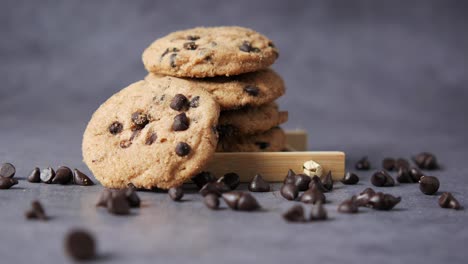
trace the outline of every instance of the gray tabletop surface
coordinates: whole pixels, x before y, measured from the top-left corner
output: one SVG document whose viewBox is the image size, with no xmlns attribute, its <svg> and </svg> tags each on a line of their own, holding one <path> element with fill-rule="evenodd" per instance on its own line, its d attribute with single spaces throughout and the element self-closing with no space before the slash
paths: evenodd
<svg viewBox="0 0 468 264">
<path fill-rule="evenodd" d="M 468 5 L 462 1 L 266 1 L 1 1 L 0 6 L 0 162 L 12 162 L 17 168 L 18 185 L 9 190 L 0 190 L 0 263 L 66 263 L 70 261 L 63 253 L 63 237 L 71 228 L 82 227 L 93 232 L 98 242 L 99 261 L 123 263 L 467 263 L 468 210 L 457 211 L 439 208 L 436 196 L 423 195 L 416 184 L 407 184 L 381 190 L 403 198 L 393 211 L 385 212 L 363 209 L 358 215 L 343 215 L 336 211 L 337 203 L 370 186 L 370 176 L 384 157 L 408 157 L 421 151 L 430 151 L 436 154 L 444 168 L 433 172 L 441 181 L 440 191 L 451 191 L 463 205 L 468 206 L 468 118 Z M 81 158 L 81 137 L 91 113 L 109 96 L 146 75 L 140 59 L 143 50 L 151 41 L 172 31 L 201 25 L 239 25 L 253 28 L 272 38 L 280 50 L 280 57 L 274 67 L 284 77 L 288 91 L 279 101 L 281 107 L 289 111 L 290 119 L 284 127 L 290 129 L 300 128 L 308 130 L 310 150 L 341 150 L 347 153 L 347 170 L 353 170 L 353 163 L 364 155 L 368 155 L 374 170 L 359 173 L 362 182 L 355 186 L 336 185 L 336 190 L 327 195 L 330 221 L 306 224 L 287 224 L 280 215 L 294 203 L 283 199 L 278 193 L 279 185 L 274 185 L 274 192 L 254 194 L 265 210 L 254 213 L 235 212 L 227 209 L 212 211 L 205 208 L 197 192 L 188 190 L 183 203 L 173 203 L 165 193 L 140 192 L 144 206 L 128 217 L 116 217 L 94 207 L 102 186 L 88 187 L 30 184 L 23 179 L 33 167 L 68 165 L 89 173 Z M 30 222 L 23 217 L 32 199 L 40 199 L 52 219 L 47 222 Z"/>
</svg>

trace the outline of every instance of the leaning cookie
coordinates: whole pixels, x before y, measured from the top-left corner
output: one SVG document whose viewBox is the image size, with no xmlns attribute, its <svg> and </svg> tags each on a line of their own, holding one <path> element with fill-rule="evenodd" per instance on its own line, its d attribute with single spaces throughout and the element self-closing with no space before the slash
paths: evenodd
<svg viewBox="0 0 468 264">
<path fill-rule="evenodd" d="M 230 137 L 224 138 L 219 140 L 218 145 L 216 151 L 219 152 L 268 152 L 281 151 L 286 148 L 286 136 L 283 130 L 277 127 L 270 130 L 264 133 L 254 135 L 238 137 Z"/>
<path fill-rule="evenodd" d="M 229 26 L 224 27 L 200 27 L 171 33 L 153 42 L 143 53 L 142 59 L 146 69 L 150 72 L 159 74 L 183 77 L 199 78 L 219 76 L 230 76 L 244 73 L 257 71 L 266 68 L 274 63 L 278 56 L 278 51 L 273 42 L 263 35 L 253 30 L 241 27 Z"/>
<path fill-rule="evenodd" d="M 145 80 L 149 82 L 157 82 L 161 79 L 170 79 L 179 86 L 202 88 L 210 93 L 219 104 L 222 110 L 227 110 L 238 109 L 246 106 L 257 107 L 272 102 L 281 96 L 285 93 L 285 86 L 281 77 L 274 71 L 268 68 L 260 71 L 229 77 L 218 77 L 198 79 L 181 78 L 152 74 L 151 73 L 146 76 Z"/>
<path fill-rule="evenodd" d="M 145 188 L 149 189 L 155 187 L 166 189 L 179 185 L 201 171 L 213 155 L 216 147 L 218 137 L 215 129 L 219 114 L 219 106 L 207 92 L 191 87 L 178 86 L 167 79 L 162 79 L 157 82 L 149 83 L 145 81 L 140 81 L 133 84 L 114 95 L 101 105 L 93 115 L 84 133 L 82 148 L 84 160 L 94 175 L 105 187 L 114 188 L 125 188 L 129 182 L 139 188 Z"/>
<path fill-rule="evenodd" d="M 259 107 L 248 107 L 237 110 L 223 111 L 221 112 L 217 128 L 221 139 L 226 136 L 244 135 L 248 135 L 261 133 L 286 122 L 288 119 L 288 111 L 279 111 L 277 103 L 270 103 Z"/>
</svg>

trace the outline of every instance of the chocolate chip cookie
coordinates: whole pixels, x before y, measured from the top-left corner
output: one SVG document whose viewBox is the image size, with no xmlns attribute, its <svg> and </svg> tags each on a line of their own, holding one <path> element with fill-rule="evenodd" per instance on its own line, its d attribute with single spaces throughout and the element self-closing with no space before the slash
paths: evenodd
<svg viewBox="0 0 468 264">
<path fill-rule="evenodd" d="M 226 137 L 220 138 L 216 151 L 219 152 L 266 152 L 281 151 L 286 148 L 286 136 L 284 132 L 281 128 L 277 127 L 271 129 L 266 132 L 259 134 L 236 137 Z"/>
<path fill-rule="evenodd" d="M 115 94 L 99 107 L 92 117 L 84 134 L 82 148 L 84 160 L 97 179 L 106 187 L 113 188 L 124 188 L 130 183 L 139 188 L 151 188 L 156 187 L 166 189 L 179 185 L 201 171 L 212 156 L 215 150 L 218 138 L 216 127 L 219 115 L 219 106 L 206 91 L 194 87 L 178 86 L 178 82 L 171 82 L 171 78 L 163 78 L 151 83 L 140 81 L 135 83 Z"/>
<path fill-rule="evenodd" d="M 223 111 L 221 112 L 217 128 L 221 139 L 225 136 L 257 134 L 268 130 L 281 124 L 286 122 L 288 119 L 288 111 L 279 111 L 277 103 L 270 103 L 256 108 L 252 107 L 248 107 L 237 110 Z"/>
<path fill-rule="evenodd" d="M 143 53 L 142 58 L 144 64 L 147 70 L 154 73 L 182 77 L 194 77 L 199 78 L 219 76 L 230 76 L 250 72 L 258 71 L 272 65 L 278 56 L 278 49 L 274 46 L 273 42 L 263 35 L 253 30 L 241 27 L 231 26 L 227 27 L 200 27 L 171 33 L 153 42 Z"/>
<path fill-rule="evenodd" d="M 220 105 L 222 110 L 238 109 L 247 106 L 260 106 L 264 104 L 272 102 L 281 96 L 285 93 L 285 86 L 281 77 L 271 69 L 265 69 L 260 71 L 229 77 L 219 77 L 196 79 L 170 77 L 162 75 L 150 74 L 146 76 L 145 80 L 149 82 L 157 82 L 161 79 L 165 79 L 170 78 L 180 86 L 202 88 L 212 94 L 214 98 Z"/>
</svg>

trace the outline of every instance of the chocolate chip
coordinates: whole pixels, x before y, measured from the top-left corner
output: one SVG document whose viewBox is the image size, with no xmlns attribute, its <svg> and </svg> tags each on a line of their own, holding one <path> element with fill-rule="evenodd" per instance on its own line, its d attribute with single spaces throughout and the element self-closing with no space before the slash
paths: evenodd
<svg viewBox="0 0 468 264">
<path fill-rule="evenodd" d="M 252 46 L 250 42 L 246 41 L 244 41 L 239 47 L 240 50 L 244 52 L 253 52 L 257 53 L 260 52 L 260 49 Z"/>
<path fill-rule="evenodd" d="M 244 93 L 245 91 L 248 95 L 253 96 L 255 97 L 259 95 L 260 91 L 259 88 L 254 86 L 249 85 L 244 87 Z"/>
<path fill-rule="evenodd" d="M 358 183 L 359 181 L 359 177 L 355 174 L 351 172 L 346 172 L 341 182 L 346 185 L 353 185 Z"/>
<path fill-rule="evenodd" d="M 108 199 L 110 199 L 112 194 L 112 190 L 105 188 L 101 193 L 96 204 L 96 206 L 101 207 L 107 207 L 107 203 Z"/>
<path fill-rule="evenodd" d="M 312 206 L 310 214 L 310 220 L 313 221 L 322 221 L 327 219 L 328 218 L 328 214 L 327 211 L 323 205 L 323 203 L 319 201 L 313 206 Z"/>
<path fill-rule="evenodd" d="M 392 171 L 395 167 L 396 163 L 395 165 L 395 160 L 392 158 L 385 158 L 382 162 L 382 166 L 385 170 L 390 171 Z"/>
<path fill-rule="evenodd" d="M 207 184 L 207 183 L 216 181 L 215 177 L 209 172 L 205 171 L 202 171 L 202 172 L 193 177 L 192 178 L 191 180 L 197 185 L 198 189 L 200 189 Z"/>
<path fill-rule="evenodd" d="M 200 96 L 197 96 L 193 97 L 190 101 L 189 106 L 192 108 L 197 108 L 199 105 Z"/>
<path fill-rule="evenodd" d="M 170 52 L 179 52 L 179 49 L 174 47 L 172 48 L 168 48 L 161 54 L 160 61 L 162 61 L 163 57 L 169 53 Z"/>
<path fill-rule="evenodd" d="M 294 176 L 294 183 L 299 191 L 306 191 L 309 187 L 310 181 L 311 183 L 311 179 L 308 175 L 302 174 L 298 174 Z"/>
<path fill-rule="evenodd" d="M 298 196 L 298 189 L 296 185 L 291 183 L 287 183 L 282 186 L 280 190 L 280 193 L 285 199 L 290 200 L 295 200 Z"/>
<path fill-rule="evenodd" d="M 48 184 L 52 183 L 52 181 L 55 176 L 55 172 L 52 168 L 48 167 L 50 168 L 43 169 L 41 170 L 40 177 L 41 181 Z"/>
<path fill-rule="evenodd" d="M 174 121 L 172 127 L 173 130 L 176 131 L 184 131 L 188 129 L 190 124 L 190 122 L 185 113 L 180 113 L 174 117 Z"/>
<path fill-rule="evenodd" d="M 322 183 L 320 179 L 317 175 L 314 175 L 311 179 L 311 181 L 309 185 L 309 189 L 317 189 L 321 191 L 322 192 L 327 192 L 327 190 L 322 184 Z"/>
<path fill-rule="evenodd" d="M 431 153 L 427 152 L 422 152 L 415 156 L 413 159 L 417 166 L 421 169 L 430 170 L 434 170 L 439 168 L 436 157 Z"/>
<path fill-rule="evenodd" d="M 322 185 L 326 190 L 328 192 L 332 191 L 333 187 L 333 183 L 332 174 L 330 170 L 325 176 L 321 178 Z"/>
<path fill-rule="evenodd" d="M 396 178 L 399 183 L 412 183 L 413 181 L 413 179 L 408 168 L 404 167 L 400 167 L 398 170 Z"/>
<path fill-rule="evenodd" d="M 381 187 L 387 187 L 394 186 L 395 183 L 393 179 L 386 171 L 382 170 L 382 171 L 375 172 L 371 177 L 371 182 L 374 186 Z"/>
<path fill-rule="evenodd" d="M 395 168 L 397 171 L 400 167 L 404 167 L 409 169 L 410 165 L 408 161 L 406 159 L 402 158 L 398 158 L 395 163 Z"/>
<path fill-rule="evenodd" d="M 288 210 L 284 213 L 283 212 L 282 216 L 286 221 L 291 222 L 305 222 L 304 210 L 302 206 L 300 205 L 294 205 Z"/>
<path fill-rule="evenodd" d="M 181 157 L 188 155 L 190 153 L 191 149 L 190 145 L 184 142 L 178 142 L 175 149 L 176 154 Z"/>
<path fill-rule="evenodd" d="M 240 178 L 238 174 L 234 173 L 228 173 L 218 179 L 217 182 L 219 182 L 223 183 L 227 186 L 232 190 L 236 189 L 239 186 L 240 182 Z"/>
<path fill-rule="evenodd" d="M 16 170 L 14 166 L 10 163 L 5 163 L 0 166 L 0 176 L 8 178 L 13 178 L 16 172 Z"/>
<path fill-rule="evenodd" d="M 260 208 L 260 206 L 255 198 L 249 193 L 243 193 L 239 199 L 237 205 L 237 210 L 244 211 L 252 211 L 256 210 Z"/>
<path fill-rule="evenodd" d="M 204 204 L 209 208 L 213 210 L 215 210 L 219 208 L 219 199 L 217 195 L 210 193 L 204 197 Z"/>
<path fill-rule="evenodd" d="M 130 206 L 135 208 L 140 207 L 141 203 L 141 201 L 136 191 L 136 189 L 133 185 L 133 187 L 129 187 L 122 190 L 124 193 Z"/>
<path fill-rule="evenodd" d="M 94 185 L 94 183 L 87 175 L 75 168 L 73 171 L 73 180 L 74 184 L 79 185 L 85 186 L 89 186 Z"/>
<path fill-rule="evenodd" d="M 293 170 L 289 169 L 285 178 L 283 182 L 285 184 L 292 183 L 290 184 L 295 184 L 295 177 L 296 173 Z"/>
<path fill-rule="evenodd" d="M 369 170 L 370 168 L 370 163 L 367 158 L 368 157 L 364 157 L 362 158 L 355 164 L 355 168 L 358 170 Z"/>
<path fill-rule="evenodd" d="M 125 193 L 118 191 L 114 192 L 111 192 L 110 196 L 107 200 L 107 208 L 108 212 L 117 215 L 126 215 L 130 214 L 130 206 L 126 196 Z"/>
<path fill-rule="evenodd" d="M 352 196 L 351 199 L 346 200 L 341 203 L 338 207 L 338 212 L 343 213 L 354 214 L 358 212 L 358 206 L 356 202 L 356 196 Z"/>
<path fill-rule="evenodd" d="M 439 201 L 439 206 L 442 208 L 448 208 L 456 210 L 460 210 L 462 208 L 459 202 L 453 197 L 452 193 L 448 192 L 444 192 L 439 198 L 438 203 Z"/>
<path fill-rule="evenodd" d="M 170 106 L 173 110 L 180 111 L 187 109 L 189 105 L 189 101 L 188 101 L 187 97 L 182 94 L 176 94 L 172 100 L 170 104 Z"/>
<path fill-rule="evenodd" d="M 169 189 L 168 194 L 170 198 L 174 201 L 180 201 L 184 195 L 183 189 L 180 187 L 173 187 Z"/>
<path fill-rule="evenodd" d="M 270 143 L 268 142 L 258 141 L 253 143 L 259 147 L 259 149 L 263 150 L 267 149 L 270 145 Z"/>
<path fill-rule="evenodd" d="M 119 144 L 120 147 L 124 149 L 130 147 L 132 143 L 132 141 L 128 140 L 122 140 Z"/>
<path fill-rule="evenodd" d="M 189 35 L 188 37 L 187 35 L 187 40 L 195 41 L 199 39 L 200 39 L 200 37 L 196 35 Z"/>
<path fill-rule="evenodd" d="M 173 69 L 174 68 L 178 65 L 176 65 L 176 61 L 177 53 L 172 53 L 170 56 L 170 65 Z"/>
<path fill-rule="evenodd" d="M 192 42 L 187 42 L 183 44 L 183 47 L 187 50 L 196 50 L 198 46 L 195 42 L 191 41 Z"/>
<path fill-rule="evenodd" d="M 397 204 L 401 201 L 401 197 L 396 197 L 390 194 L 384 194 L 381 192 L 377 192 L 370 197 L 368 201 L 368 207 L 378 210 L 391 210 Z"/>
<path fill-rule="evenodd" d="M 65 166 L 60 166 L 56 171 L 55 176 L 52 180 L 53 185 L 54 184 L 58 183 L 59 184 L 67 184 L 72 181 L 73 175 L 71 169 Z"/>
<path fill-rule="evenodd" d="M 250 183 L 248 187 L 248 189 L 252 192 L 269 192 L 270 190 L 270 184 L 266 181 L 263 178 L 260 174 L 256 174 Z"/>
<path fill-rule="evenodd" d="M 158 138 L 156 132 L 151 133 L 148 137 L 147 137 L 145 141 L 145 145 L 152 145 L 157 139 Z"/>
<path fill-rule="evenodd" d="M 110 125 L 108 129 L 111 134 L 114 135 L 121 133 L 123 129 L 123 125 L 120 122 L 116 121 L 114 122 Z"/>
<path fill-rule="evenodd" d="M 227 185 L 222 182 L 209 182 L 203 186 L 200 190 L 199 193 L 203 196 L 205 196 L 211 193 L 216 195 L 219 196 L 223 193 L 230 191 L 230 189 Z"/>
<path fill-rule="evenodd" d="M 322 191 L 316 188 L 310 188 L 310 189 L 306 191 L 301 195 L 300 200 L 301 202 L 306 203 L 310 203 L 314 204 L 320 201 L 320 202 L 324 203 L 326 202 L 326 198 Z"/>
<path fill-rule="evenodd" d="M 33 200 L 31 204 L 31 209 L 26 212 L 25 215 L 27 219 L 31 219 L 48 220 L 48 217 L 47 217 L 44 209 L 40 202 L 36 200 Z"/>
<path fill-rule="evenodd" d="M 32 183 L 39 183 L 41 181 L 40 176 L 40 169 L 36 167 L 30 172 L 30 173 L 28 177 L 27 178 L 28 181 Z"/>
<path fill-rule="evenodd" d="M 65 250 L 70 257 L 74 259 L 79 261 L 88 260 L 92 259 L 96 257 L 96 250 L 95 241 L 93 237 L 88 231 L 82 230 L 76 229 L 78 230 L 73 230 L 66 235 L 64 245 L 65 243 Z"/>
<path fill-rule="evenodd" d="M 149 120 L 147 114 L 146 114 L 141 111 L 136 111 L 131 115 L 131 119 L 134 125 L 133 129 L 136 130 L 138 130 L 144 128 L 149 122 Z"/>
<path fill-rule="evenodd" d="M 418 183 L 420 179 L 423 175 L 423 173 L 417 168 L 411 168 L 409 172 L 411 177 L 413 181 L 413 182 Z"/>
<path fill-rule="evenodd" d="M 420 178 L 419 185 L 421 192 L 427 195 L 431 195 L 436 193 L 438 191 L 440 184 L 438 178 L 433 176 L 423 176 Z"/>
<path fill-rule="evenodd" d="M 240 198 L 243 194 L 243 192 L 237 191 L 230 191 L 232 192 L 227 192 L 222 194 L 222 197 L 225 202 L 231 209 L 236 210 L 237 210 L 238 202 Z"/>
<path fill-rule="evenodd" d="M 359 194 L 356 198 L 356 204 L 359 206 L 368 206 L 369 200 L 375 193 L 375 191 L 371 188 L 367 188 Z"/>
</svg>

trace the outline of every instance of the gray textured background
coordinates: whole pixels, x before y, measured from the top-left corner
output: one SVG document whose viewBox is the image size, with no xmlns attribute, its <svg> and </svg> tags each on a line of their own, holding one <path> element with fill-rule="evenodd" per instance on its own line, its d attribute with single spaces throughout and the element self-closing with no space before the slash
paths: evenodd
<svg viewBox="0 0 468 264">
<path fill-rule="evenodd" d="M 313 150 L 344 150 L 348 157 L 348 168 L 363 155 L 369 155 L 375 168 L 384 156 L 405 157 L 425 149 L 436 153 L 445 168 L 435 173 L 442 182 L 441 191 L 452 191 L 464 205 L 468 205 L 467 125 L 468 73 L 468 5 L 462 1 L 310 1 L 110 1 L 12 1 L 0 2 L 0 162 L 9 161 L 17 165 L 19 177 L 25 176 L 33 166 L 54 166 L 65 164 L 87 170 L 81 159 L 81 135 L 92 112 L 109 96 L 145 75 L 140 56 L 144 48 L 155 39 L 172 31 L 196 26 L 239 25 L 253 28 L 269 36 L 279 48 L 281 55 L 274 67 L 284 78 L 288 87 L 287 95 L 280 100 L 281 107 L 290 111 L 290 120 L 284 127 L 308 129 L 310 136 L 310 145 Z M 402 196 L 403 200 L 394 212 L 365 211 L 355 216 L 336 214 L 336 206 L 339 201 L 369 186 L 369 173 L 361 173 L 362 185 L 340 188 L 328 196 L 332 203 L 326 204 L 333 221 L 307 225 L 288 225 L 278 215 L 292 204 L 283 200 L 277 192 L 256 195 L 267 211 L 253 214 L 236 213 L 226 210 L 212 212 L 204 208 L 196 194 L 187 195 L 188 202 L 174 204 L 164 194 L 142 193 L 146 206 L 130 218 L 114 217 L 92 207 L 101 188 L 97 186 L 88 188 L 36 185 L 21 181 L 17 188 L 0 192 L 0 253 L 2 263 L 23 263 L 30 259 L 40 263 L 62 263 L 66 260 L 61 247 L 62 236 L 70 227 L 79 226 L 92 230 L 98 238 L 102 261 L 129 263 L 241 263 L 295 263 L 302 262 L 325 263 L 464 263 L 468 256 L 465 245 L 468 241 L 467 210 L 457 212 L 438 208 L 435 196 L 423 196 L 415 185 L 404 185 L 384 190 Z M 22 216 L 32 198 L 42 200 L 54 220 L 47 223 L 28 223 Z"/>
</svg>

